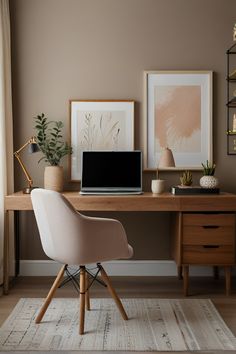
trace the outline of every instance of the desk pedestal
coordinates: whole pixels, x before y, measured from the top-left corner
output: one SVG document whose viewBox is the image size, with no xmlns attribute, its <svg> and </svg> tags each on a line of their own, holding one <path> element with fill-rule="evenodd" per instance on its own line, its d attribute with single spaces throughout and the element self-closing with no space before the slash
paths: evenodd
<svg viewBox="0 0 236 354">
<path fill-rule="evenodd" d="M 231 288 L 231 268 L 235 263 L 235 213 L 209 212 L 194 212 L 180 212 L 175 214 L 174 219 L 174 226 L 172 234 L 172 255 L 177 265 L 179 277 L 183 276 L 183 282 L 184 294 L 188 296 L 189 272 L 189 265 L 207 265 L 214 266 L 214 270 L 216 271 L 216 267 L 222 266 L 225 270 L 226 288 L 226 294 L 229 295 Z"/>
</svg>

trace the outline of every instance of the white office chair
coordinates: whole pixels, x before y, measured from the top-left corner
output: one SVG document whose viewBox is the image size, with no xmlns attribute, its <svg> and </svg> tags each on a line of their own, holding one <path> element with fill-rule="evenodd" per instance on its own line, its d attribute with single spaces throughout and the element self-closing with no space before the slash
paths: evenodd
<svg viewBox="0 0 236 354">
<path fill-rule="evenodd" d="M 34 189 L 31 193 L 31 198 L 43 248 L 44 251 L 48 257 L 63 264 L 36 319 L 36 323 L 40 323 L 49 305 L 56 290 L 60 284 L 68 265 L 80 265 L 80 324 L 79 333 L 84 334 L 85 303 L 88 310 L 90 309 L 89 299 L 88 284 L 86 265 L 92 263 L 97 263 L 101 276 L 116 304 L 124 320 L 128 319 L 127 315 L 120 300 L 110 282 L 109 278 L 100 262 L 122 258 L 128 258 L 132 257 L 133 251 L 132 247 L 128 244 L 125 231 L 121 223 L 117 220 L 84 216 L 77 212 L 65 198 L 59 193 L 53 191 L 41 189 Z"/>
</svg>

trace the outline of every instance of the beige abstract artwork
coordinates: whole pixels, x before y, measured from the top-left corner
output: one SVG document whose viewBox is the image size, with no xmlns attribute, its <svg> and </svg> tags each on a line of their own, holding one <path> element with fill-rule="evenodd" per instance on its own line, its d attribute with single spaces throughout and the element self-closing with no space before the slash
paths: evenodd
<svg viewBox="0 0 236 354">
<path fill-rule="evenodd" d="M 160 152 L 163 148 L 168 147 L 177 153 L 199 153 L 201 150 L 201 85 L 177 86 L 172 86 L 155 86 L 154 95 L 154 107 L 155 121 L 154 125 L 155 133 L 155 151 Z"/>
<path fill-rule="evenodd" d="M 126 136 L 125 129 L 125 120 L 126 116 L 124 111 L 114 111 L 110 112 L 102 111 L 92 111 L 90 112 L 78 111 L 78 132 L 77 130 L 79 144 L 77 149 L 84 150 L 121 150 L 125 145 Z"/>
</svg>

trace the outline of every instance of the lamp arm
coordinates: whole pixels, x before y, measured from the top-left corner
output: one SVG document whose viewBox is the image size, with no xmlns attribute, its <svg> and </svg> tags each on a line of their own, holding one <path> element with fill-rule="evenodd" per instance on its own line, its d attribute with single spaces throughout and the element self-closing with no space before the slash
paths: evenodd
<svg viewBox="0 0 236 354">
<path fill-rule="evenodd" d="M 26 177 L 28 182 L 29 188 L 31 188 L 33 184 L 33 181 L 26 168 L 20 156 L 20 152 L 29 145 L 37 142 L 34 136 L 32 136 L 22 147 L 15 152 L 14 151 L 14 155 L 17 159 Z"/>
<path fill-rule="evenodd" d="M 21 148 L 17 150 L 14 154 L 16 156 L 17 153 L 19 155 L 22 150 L 29 145 L 33 143 L 36 143 L 36 141 L 35 137 L 32 136 Z"/>
<path fill-rule="evenodd" d="M 24 164 L 19 155 L 19 150 L 20 152 L 23 148 L 22 146 L 22 148 L 15 152 L 14 155 L 17 159 L 26 177 L 30 188 L 32 187 L 33 183 L 33 181 L 26 168 Z M 27 143 L 23 146 L 25 147 L 30 143 Z"/>
</svg>

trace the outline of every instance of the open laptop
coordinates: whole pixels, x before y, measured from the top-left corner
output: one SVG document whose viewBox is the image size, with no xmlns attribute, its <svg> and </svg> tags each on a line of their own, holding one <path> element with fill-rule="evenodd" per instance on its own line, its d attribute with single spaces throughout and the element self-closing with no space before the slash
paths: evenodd
<svg viewBox="0 0 236 354">
<path fill-rule="evenodd" d="M 142 194 L 142 155 L 141 151 L 82 151 L 82 168 L 81 189 L 80 194 Z"/>
</svg>

